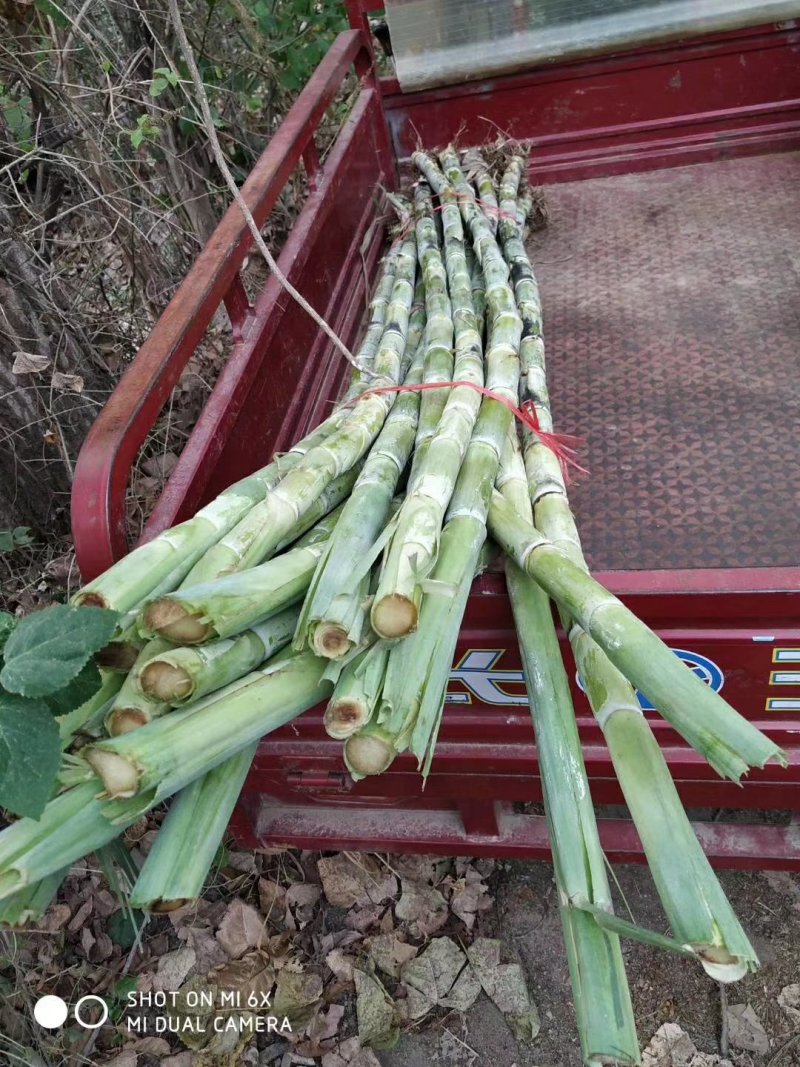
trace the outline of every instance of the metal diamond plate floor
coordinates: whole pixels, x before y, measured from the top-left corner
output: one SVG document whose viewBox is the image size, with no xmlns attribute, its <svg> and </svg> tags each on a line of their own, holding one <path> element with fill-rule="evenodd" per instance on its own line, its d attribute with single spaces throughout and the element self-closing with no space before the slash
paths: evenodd
<svg viewBox="0 0 800 1067">
<path fill-rule="evenodd" d="M 571 492 L 589 562 L 594 570 L 785 566 L 800 562 L 800 152 L 548 186 L 546 191 L 551 220 L 546 231 L 532 236 L 530 246 L 542 291 L 550 386 L 557 429 L 586 437 L 585 464 L 591 472 Z"/>
</svg>

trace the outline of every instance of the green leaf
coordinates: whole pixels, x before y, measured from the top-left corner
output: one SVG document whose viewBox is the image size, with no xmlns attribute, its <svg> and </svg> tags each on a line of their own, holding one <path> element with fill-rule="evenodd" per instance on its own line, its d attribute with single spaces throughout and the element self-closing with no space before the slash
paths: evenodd
<svg viewBox="0 0 800 1067">
<path fill-rule="evenodd" d="M 56 26 L 63 28 L 69 27 L 71 23 L 61 6 L 51 0 L 35 0 L 35 5 L 36 9 L 48 17 L 52 19 Z"/>
<path fill-rule="evenodd" d="M 168 85 L 168 83 L 166 79 L 162 77 L 158 77 L 153 79 L 150 86 L 149 93 L 151 97 L 155 98 L 161 95 Z"/>
<path fill-rule="evenodd" d="M 0 529 L 0 552 L 10 552 L 17 548 L 27 546 L 33 543 L 34 539 L 30 528 L 21 526 L 11 529 Z"/>
<path fill-rule="evenodd" d="M 29 697 L 37 697 L 52 694 L 66 686 L 81 670 L 92 655 L 110 641 L 119 616 L 116 612 L 95 607 L 74 607 L 67 605 L 55 605 L 31 615 L 19 622 L 7 640 L 4 652 L 5 664 L 0 674 L 0 684 L 12 692 Z"/>
<path fill-rule="evenodd" d="M 173 87 L 177 85 L 179 80 L 177 73 L 170 68 L 166 67 L 158 67 L 160 68 L 155 68 L 154 73 L 158 75 Z"/>
<path fill-rule="evenodd" d="M 132 948 L 137 938 L 138 930 L 143 924 L 145 917 L 143 912 L 139 910 L 130 911 L 120 910 L 111 915 L 107 925 L 107 932 L 113 943 L 117 945 L 124 951 Z"/>
<path fill-rule="evenodd" d="M 17 623 L 17 619 L 12 615 L 6 612 L 0 612 L 0 653 L 2 653 L 3 648 L 7 640 Z"/>
<path fill-rule="evenodd" d="M 141 145 L 144 139 L 144 132 L 140 129 L 135 129 L 130 132 L 130 138 L 133 148 L 138 149 Z"/>
<path fill-rule="evenodd" d="M 98 692 L 102 684 L 103 680 L 99 670 L 91 660 L 81 670 L 65 687 L 45 698 L 45 702 L 53 715 L 59 716 L 67 714 L 79 708 Z"/>
<path fill-rule="evenodd" d="M 41 703 L 3 692 L 0 696 L 0 806 L 18 815 L 39 818 L 52 793 L 61 760 L 61 746 L 58 726 L 48 708 Z"/>
</svg>

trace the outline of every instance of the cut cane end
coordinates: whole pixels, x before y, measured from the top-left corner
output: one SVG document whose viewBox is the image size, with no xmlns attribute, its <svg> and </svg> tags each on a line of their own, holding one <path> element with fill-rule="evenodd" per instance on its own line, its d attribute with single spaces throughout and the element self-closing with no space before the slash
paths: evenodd
<svg viewBox="0 0 800 1067">
<path fill-rule="evenodd" d="M 354 700 L 341 700 L 336 703 L 330 702 L 324 716 L 324 724 L 327 734 L 336 739 L 345 739 L 349 737 L 365 723 L 369 716 L 369 711 L 365 706 Z"/>
<path fill-rule="evenodd" d="M 406 636 L 414 632 L 417 628 L 418 610 L 413 601 L 403 595 L 394 593 L 384 597 L 373 605 L 371 616 L 371 620 L 373 628 L 379 636 L 388 639 L 394 639 Z"/>
<path fill-rule="evenodd" d="M 98 607 L 106 609 L 110 607 L 106 598 L 101 594 L 97 592 L 87 592 L 78 594 L 75 598 L 75 605 L 84 606 Z"/>
<path fill-rule="evenodd" d="M 95 662 L 98 667 L 116 672 L 125 673 L 129 672 L 135 664 L 139 654 L 139 649 L 134 645 L 127 642 L 118 641 L 109 643 L 95 655 Z"/>
<path fill-rule="evenodd" d="M 115 753 L 98 748 L 94 748 L 87 751 L 86 760 L 103 783 L 108 797 L 116 799 L 126 799 L 134 797 L 138 791 L 139 775 L 134 766 L 125 758 Z"/>
<path fill-rule="evenodd" d="M 330 659 L 340 659 L 348 653 L 353 645 L 344 629 L 339 625 L 327 623 L 322 623 L 315 628 L 311 643 L 313 651 L 318 655 Z"/>
<path fill-rule="evenodd" d="M 697 954 L 704 969 L 709 976 L 716 981 L 724 983 L 729 983 L 741 980 L 748 973 L 749 967 L 748 961 L 732 954 L 722 946 L 714 945 L 693 945 L 693 949 Z"/>
<path fill-rule="evenodd" d="M 154 901 L 149 905 L 148 909 L 151 913 L 158 914 L 165 914 L 176 911 L 190 903 L 191 898 L 177 898 L 175 899 L 162 899 Z"/>
<path fill-rule="evenodd" d="M 156 698 L 161 702 L 169 704 L 183 699 L 191 694 L 194 687 L 193 682 L 188 672 L 184 668 L 156 659 L 149 662 L 141 672 L 140 683 L 144 692 Z"/>
<path fill-rule="evenodd" d="M 145 710 L 136 707 L 115 709 L 109 717 L 107 727 L 110 736 L 114 737 L 129 733 L 147 725 L 151 721 L 150 716 Z"/>
<path fill-rule="evenodd" d="M 345 757 L 347 764 L 354 772 L 363 777 L 380 774 L 387 770 L 395 758 L 397 753 L 391 745 L 381 738 L 370 734 L 356 734 L 347 739 L 345 746 Z"/>
<path fill-rule="evenodd" d="M 152 602 L 145 611 L 144 618 L 145 626 L 150 632 L 157 633 L 179 645 L 200 643 L 212 635 L 211 625 L 202 622 L 199 613 L 192 613 L 177 601 L 165 598 Z"/>
</svg>

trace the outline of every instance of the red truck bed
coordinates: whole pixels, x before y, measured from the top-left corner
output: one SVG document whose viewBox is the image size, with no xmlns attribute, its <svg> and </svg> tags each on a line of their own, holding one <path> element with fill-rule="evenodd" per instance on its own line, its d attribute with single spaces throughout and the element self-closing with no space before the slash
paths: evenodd
<svg viewBox="0 0 800 1067">
<path fill-rule="evenodd" d="M 498 129 L 532 142 L 531 178 L 545 187 L 551 222 L 531 242 L 543 296 L 554 412 L 560 429 L 586 436 L 589 475 L 573 492 L 579 523 L 594 571 L 710 683 L 789 751 L 790 767 L 753 772 L 742 789 L 720 780 L 655 713 L 653 723 L 688 807 L 798 810 L 800 803 L 800 551 L 796 534 L 800 456 L 800 301 L 796 293 L 800 258 L 800 32 L 792 25 L 769 26 L 404 96 L 393 82 L 377 79 L 363 20 L 368 3 L 351 0 L 353 30 L 340 36 L 249 177 L 244 191 L 257 219 L 265 220 L 285 182 L 303 158 L 312 188 L 280 258 L 284 270 L 349 343 L 356 339 L 384 240 L 377 188 L 392 185 L 416 138 L 433 147 L 458 134 L 463 145 L 491 141 Z M 242 841 L 310 847 L 536 856 L 548 853 L 544 819 L 527 808 L 541 799 L 535 748 L 508 602 L 500 575 L 488 574 L 477 583 L 468 608 L 432 773 L 425 789 L 408 755 L 381 777 L 353 784 L 341 763 L 341 745 L 325 736 L 317 708 L 263 742 L 234 822 Z M 180 519 L 324 417 L 347 374 L 346 364 L 273 280 L 250 306 L 239 273 L 251 241 L 235 206 L 222 222 L 98 419 L 79 459 L 73 495 L 73 523 L 80 568 L 89 579 L 125 551 L 124 497 L 134 457 L 218 307 L 224 302 L 232 322 L 232 352 L 144 534 L 149 536 Z M 699 824 L 701 840 L 717 864 L 800 868 L 800 827 L 778 819 Z M 622 800 L 602 738 L 576 683 L 575 697 L 594 800 L 605 805 Z M 353 64 L 363 84 L 352 114 L 320 169 L 312 137 L 321 117 Z M 611 858 L 637 858 L 641 847 L 627 820 L 605 818 L 601 828 Z"/>
</svg>

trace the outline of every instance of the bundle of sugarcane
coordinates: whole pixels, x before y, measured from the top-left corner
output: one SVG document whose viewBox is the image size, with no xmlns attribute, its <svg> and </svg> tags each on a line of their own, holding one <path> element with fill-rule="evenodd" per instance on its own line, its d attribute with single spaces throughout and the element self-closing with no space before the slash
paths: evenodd
<svg viewBox="0 0 800 1067">
<path fill-rule="evenodd" d="M 63 754 L 50 802 L 0 833 L 0 918 L 16 923 L 46 905 L 69 863 L 114 839 L 141 814 L 177 794 L 132 892 L 136 906 L 165 910 L 199 894 L 261 737 L 322 700 L 327 733 L 343 742 L 343 760 L 355 779 L 384 772 L 399 754 L 411 750 L 425 776 L 430 772 L 456 643 L 472 583 L 491 555 L 488 533 L 505 552 L 507 582 L 523 656 L 582 1047 L 586 1063 L 637 1062 L 639 1054 L 619 938 L 627 935 L 692 957 L 717 979 L 731 981 L 756 964 L 755 955 L 697 841 L 636 694 L 637 687 L 717 772 L 734 780 L 782 752 L 693 674 L 648 628 L 589 575 L 569 504 L 549 406 L 539 294 L 524 238 L 530 203 L 524 154 L 508 150 L 491 165 L 475 149 L 460 156 L 451 146 L 435 156 L 418 150 L 413 205 L 387 255 L 349 392 L 330 418 L 290 451 L 228 490 L 192 518 L 137 549 L 77 594 L 75 611 L 113 612 L 114 635 L 95 655 L 101 670 L 95 693 L 57 717 Z M 555 603 L 647 857 L 674 936 L 666 938 L 615 915 L 550 600 Z M 3 671 L 12 679 L 21 640 L 11 633 Z"/>
</svg>

